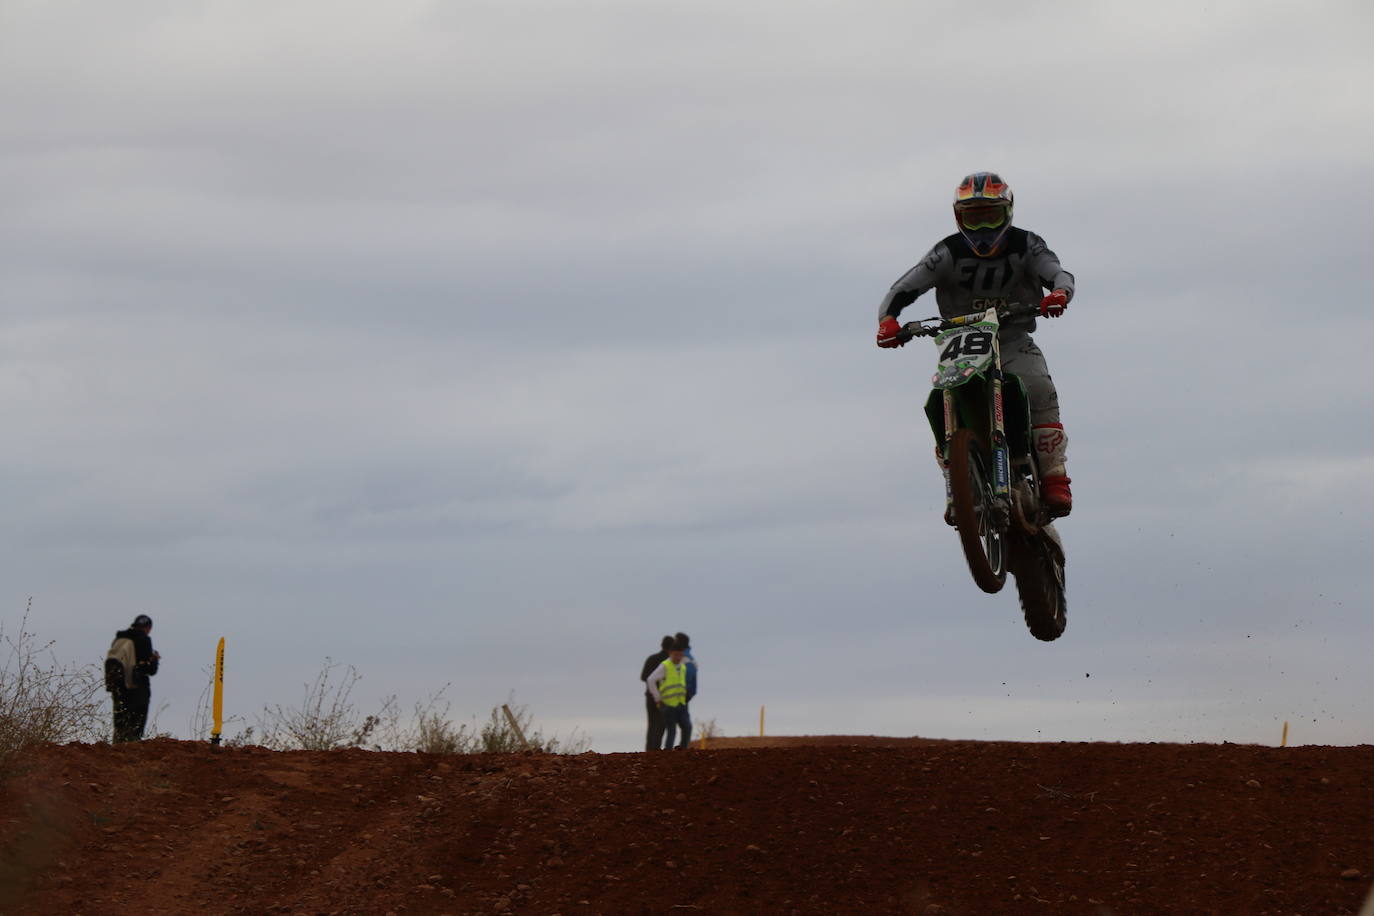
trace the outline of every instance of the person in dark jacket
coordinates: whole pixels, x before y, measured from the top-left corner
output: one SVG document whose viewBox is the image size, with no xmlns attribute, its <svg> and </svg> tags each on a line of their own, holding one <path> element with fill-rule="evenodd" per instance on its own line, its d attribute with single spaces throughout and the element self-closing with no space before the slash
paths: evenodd
<svg viewBox="0 0 1374 916">
<path fill-rule="evenodd" d="M 648 689 L 647 680 L 669 655 L 669 651 L 674 644 L 674 637 L 665 635 L 662 639 L 660 651 L 647 657 L 643 666 L 640 680 L 645 683 L 645 699 L 647 719 L 646 751 L 654 751 L 663 749 L 663 741 L 665 729 L 665 723 L 657 702 Z"/>
<path fill-rule="evenodd" d="M 145 728 L 151 699 L 150 677 L 158 673 L 160 654 L 154 650 L 150 635 L 153 623 L 149 616 L 140 614 L 132 622 L 129 629 L 118 631 L 114 639 L 128 638 L 134 643 L 135 665 L 132 675 L 133 687 L 127 687 L 121 682 L 112 688 L 114 735 L 114 743 L 142 740 Z"/>
<path fill-rule="evenodd" d="M 687 695 L 687 701 L 690 702 L 695 696 L 697 692 L 697 678 L 698 666 L 690 646 L 690 638 L 687 634 L 680 632 L 675 635 L 675 643 L 682 647 L 687 667 L 686 673 Z"/>
</svg>

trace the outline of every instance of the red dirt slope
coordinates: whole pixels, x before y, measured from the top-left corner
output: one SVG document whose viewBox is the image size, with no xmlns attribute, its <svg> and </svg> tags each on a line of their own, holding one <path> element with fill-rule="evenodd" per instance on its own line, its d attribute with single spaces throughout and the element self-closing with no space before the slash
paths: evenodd
<svg viewBox="0 0 1374 916">
<path fill-rule="evenodd" d="M 932 742 L 889 747 L 848 745 L 608 755 L 445 757 L 367 752 L 281 753 L 254 748 L 213 752 L 193 742 L 154 741 L 136 745 L 43 748 L 0 797 L 0 914 L 138 912 L 414 914 L 866 913 L 967 914 L 1353 914 L 1359 910 L 1374 872 L 1374 748 Z"/>
<path fill-rule="evenodd" d="M 838 746 L 867 747 L 910 747 L 949 744 L 948 740 L 913 737 L 908 738 L 877 736 L 761 736 L 757 737 L 733 737 L 708 739 L 707 749 L 783 747 L 834 747 Z M 698 746 L 699 741 L 693 745 Z"/>
</svg>

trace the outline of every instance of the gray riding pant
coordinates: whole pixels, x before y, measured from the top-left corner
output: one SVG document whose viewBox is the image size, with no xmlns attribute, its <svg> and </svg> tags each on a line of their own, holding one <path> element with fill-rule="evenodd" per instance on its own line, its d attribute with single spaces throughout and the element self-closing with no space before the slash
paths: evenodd
<svg viewBox="0 0 1374 916">
<path fill-rule="evenodd" d="M 1029 334 L 1020 333 L 1010 337 L 1004 336 L 999 338 L 1003 371 L 1017 375 L 1028 392 L 1032 426 L 1060 423 L 1060 412 L 1057 393 L 1042 352 L 1034 342 Z"/>
</svg>

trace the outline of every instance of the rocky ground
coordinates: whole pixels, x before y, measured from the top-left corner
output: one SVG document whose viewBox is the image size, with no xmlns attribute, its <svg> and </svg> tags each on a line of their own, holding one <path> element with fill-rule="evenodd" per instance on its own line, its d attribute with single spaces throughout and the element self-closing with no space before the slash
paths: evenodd
<svg viewBox="0 0 1374 916">
<path fill-rule="evenodd" d="M 0 793 L 0 914 L 127 912 L 414 914 L 912 913 L 919 914 L 1357 914 L 1374 877 L 1374 746 L 1273 748 L 1235 745 L 1045 744 L 832 738 L 784 740 L 789 746 L 759 746 L 758 739 L 716 742 L 690 752 L 560 756 L 519 755 L 451 757 L 357 751 L 281 753 L 251 747 L 214 752 L 199 743 L 158 741 L 116 747 L 79 745 L 41 749 Z"/>
</svg>

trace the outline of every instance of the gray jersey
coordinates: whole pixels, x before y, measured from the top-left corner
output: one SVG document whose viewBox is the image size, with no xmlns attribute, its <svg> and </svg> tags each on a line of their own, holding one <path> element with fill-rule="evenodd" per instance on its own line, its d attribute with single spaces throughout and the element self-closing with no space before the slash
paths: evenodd
<svg viewBox="0 0 1374 916">
<path fill-rule="evenodd" d="M 923 259 L 896 282 L 881 302 L 879 317 L 896 316 L 920 295 L 934 288 L 939 313 L 946 318 L 1014 303 L 1038 305 L 1046 290 L 1062 289 L 1072 298 L 1074 291 L 1074 276 L 1063 269 L 1057 257 L 1037 234 L 1013 226 L 1009 229 L 999 254 L 987 258 L 975 255 L 962 236 L 956 233 L 937 243 Z M 1034 330 L 1035 319 L 1025 317 L 1004 322 L 1002 337 L 1014 336 Z"/>
</svg>

